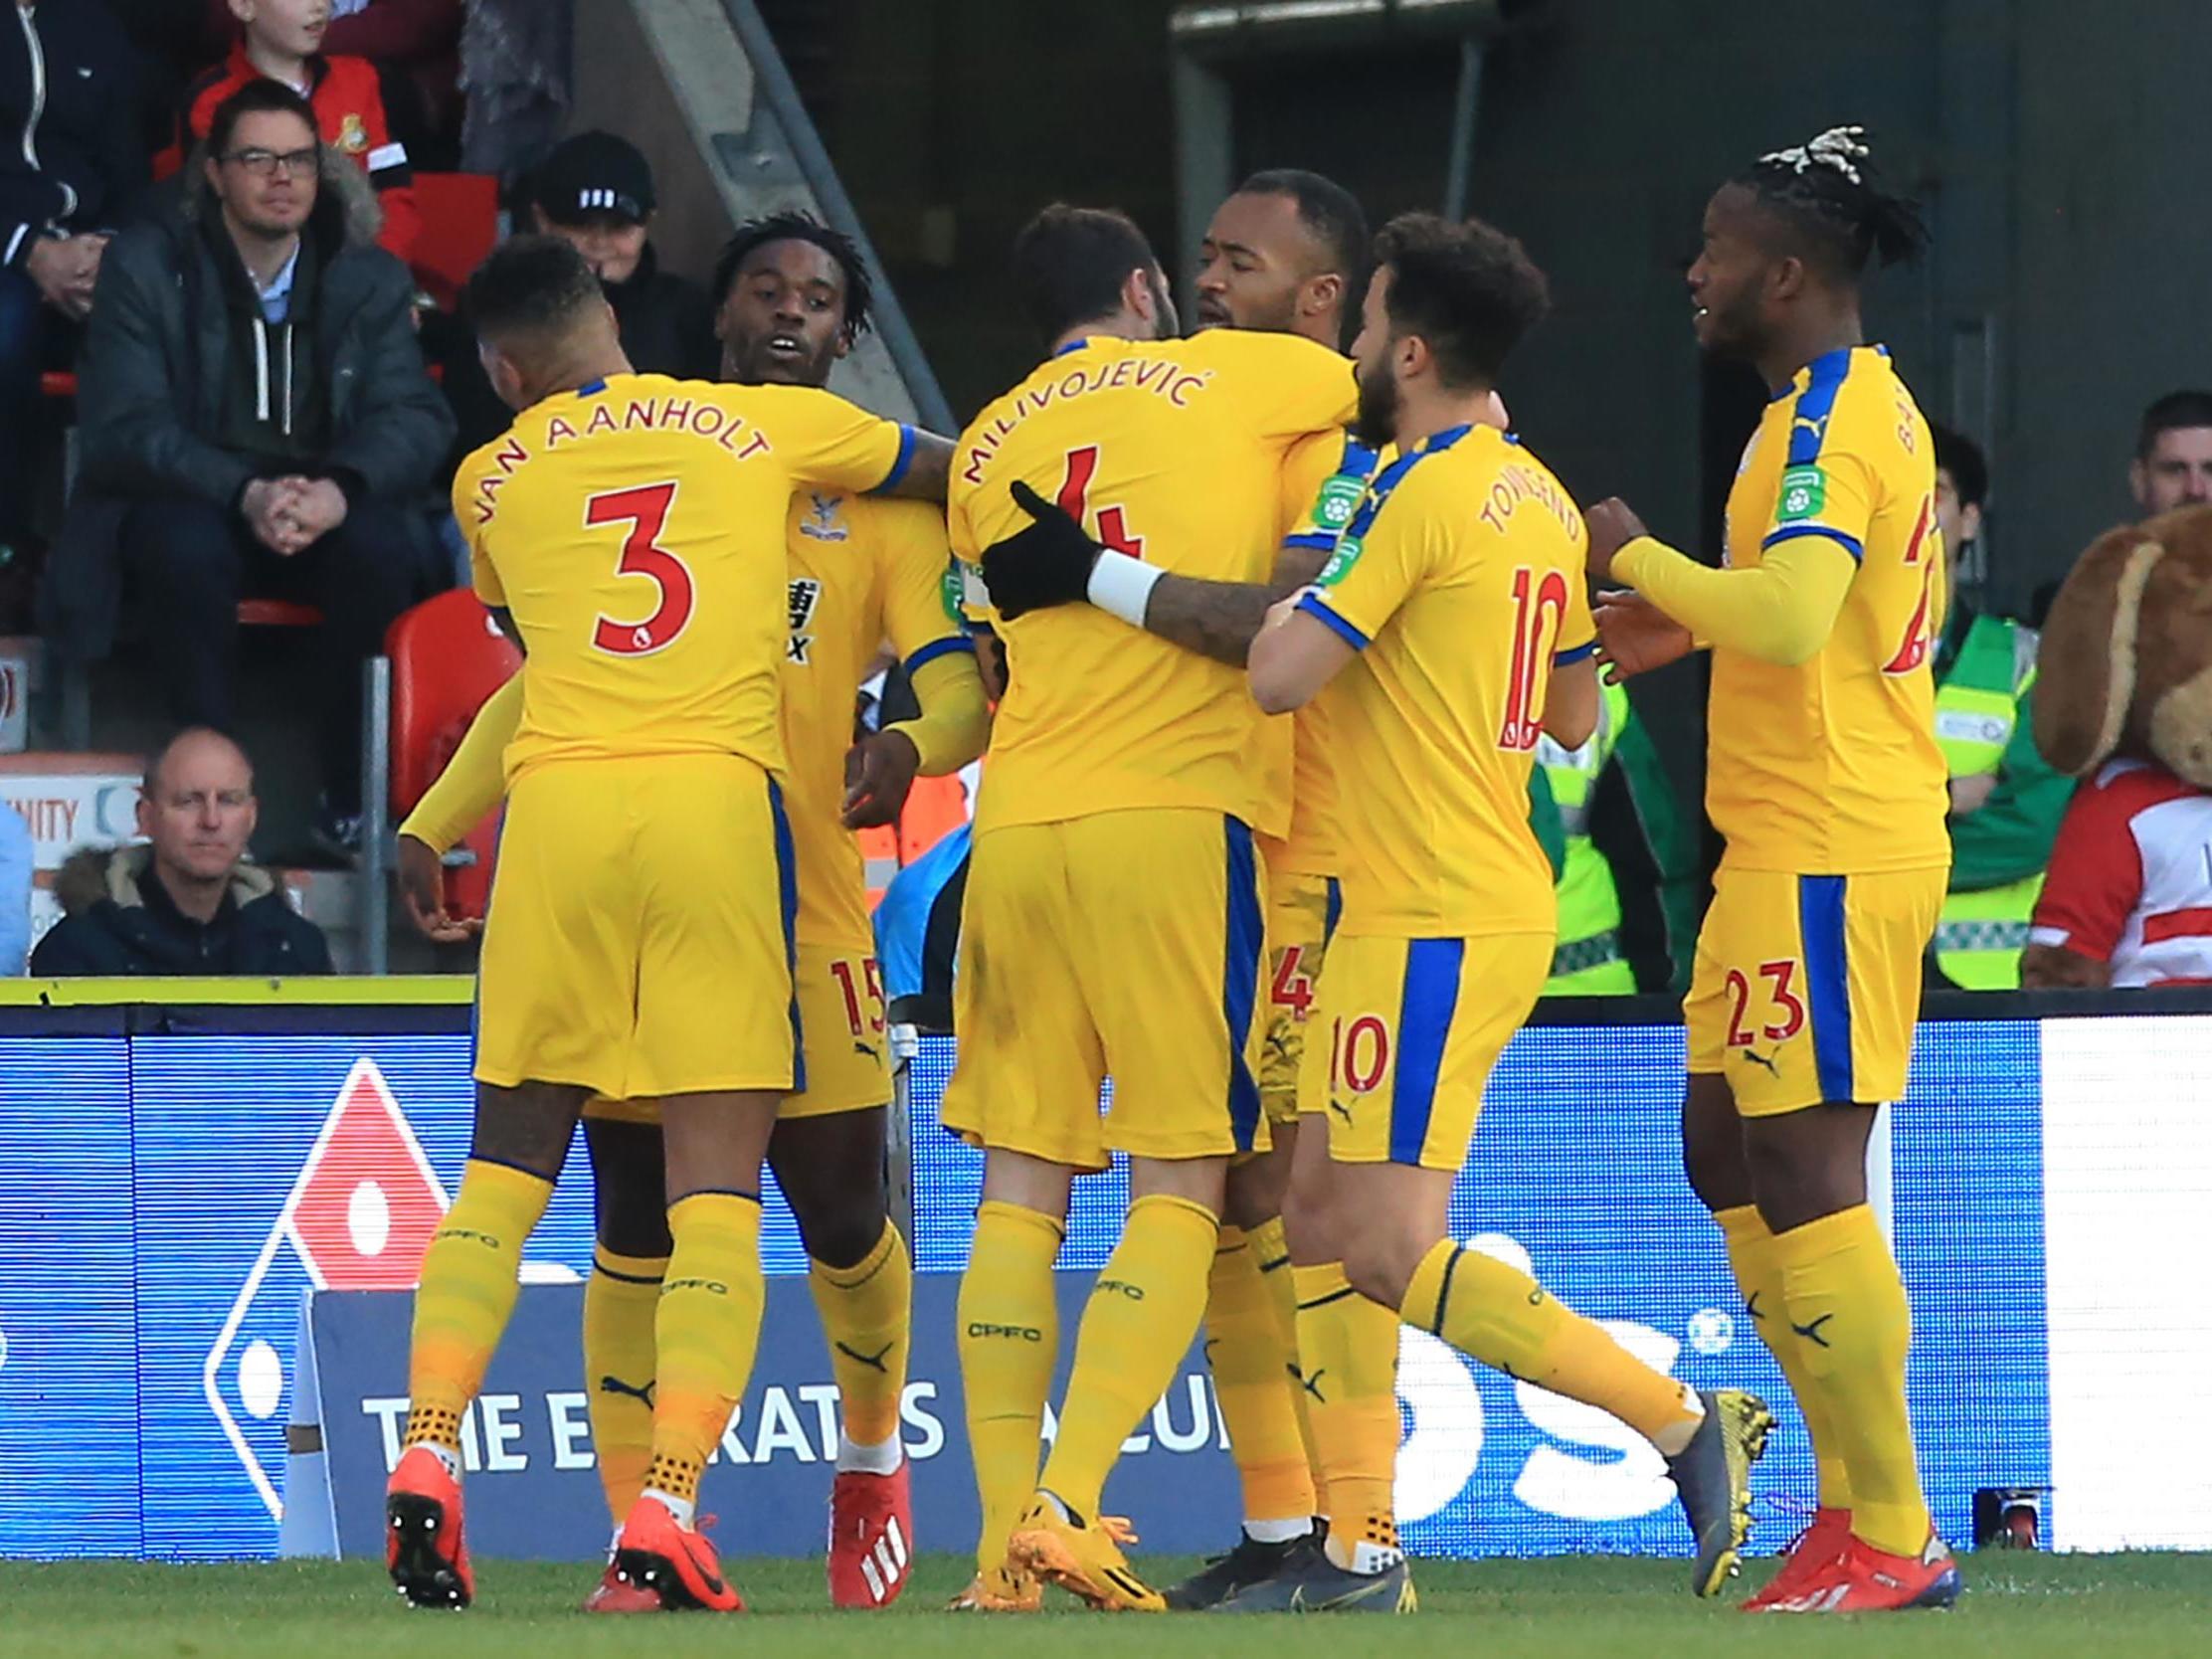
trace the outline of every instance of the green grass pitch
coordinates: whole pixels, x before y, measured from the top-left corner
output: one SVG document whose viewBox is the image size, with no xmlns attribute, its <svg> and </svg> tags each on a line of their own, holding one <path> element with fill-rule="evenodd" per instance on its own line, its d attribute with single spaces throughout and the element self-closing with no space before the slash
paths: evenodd
<svg viewBox="0 0 2212 1659">
<path fill-rule="evenodd" d="M 373 1564 L 296 1563 L 216 1567 L 170 1567 L 125 1563 L 0 1564 L 0 1656 L 345 1659 L 391 1654 L 440 1659 L 548 1659 L 567 1654 L 840 1656 L 895 1659 L 1088 1658 L 1091 1654 L 1338 1659 L 1364 1653 L 1449 1654 L 1461 1659 L 1845 1654 L 1907 1659 L 1919 1655 L 2203 1655 L 2212 1652 L 2212 1556 L 2144 1555 L 2078 1557 L 1999 1553 L 1964 1560 L 1967 1594 L 1956 1611 L 1829 1620 L 1739 1617 L 1732 1602 L 1698 1603 L 1684 1593 L 1681 1563 L 1619 1560 L 1415 1564 L 1422 1614 L 1394 1622 L 1364 1616 L 1238 1619 L 1215 1615 L 1097 1616 L 1057 1597 L 1047 1619 L 943 1615 L 935 1610 L 966 1580 L 964 1561 L 928 1556 L 904 1600 L 886 1615 L 828 1612 L 820 1562 L 733 1562 L 731 1570 L 755 1611 L 742 1617 L 587 1618 L 573 1610 L 593 1577 L 581 1567 L 480 1563 L 478 1606 L 463 1615 L 404 1608 Z M 1188 1563 L 1146 1562 L 1158 1582 Z"/>
</svg>

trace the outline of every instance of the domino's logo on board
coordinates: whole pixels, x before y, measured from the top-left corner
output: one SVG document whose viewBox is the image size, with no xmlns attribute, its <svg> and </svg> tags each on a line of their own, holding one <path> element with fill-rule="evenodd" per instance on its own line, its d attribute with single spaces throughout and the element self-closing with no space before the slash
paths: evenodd
<svg viewBox="0 0 2212 1659">
<path fill-rule="evenodd" d="M 302 1293 L 309 1289 L 407 1289 L 417 1284 L 421 1261 L 449 1201 L 394 1094 L 374 1062 L 363 1056 L 350 1070 L 204 1364 L 202 1382 L 208 1404 L 273 1518 L 281 1515 L 281 1468 L 255 1444 L 269 1435 L 254 1428 L 276 1417 L 286 1400 Z"/>
</svg>

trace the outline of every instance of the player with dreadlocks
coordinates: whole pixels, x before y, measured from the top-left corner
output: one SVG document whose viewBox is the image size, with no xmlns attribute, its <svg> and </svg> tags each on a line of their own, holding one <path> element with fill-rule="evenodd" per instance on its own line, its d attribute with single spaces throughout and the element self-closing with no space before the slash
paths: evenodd
<svg viewBox="0 0 2212 1659">
<path fill-rule="evenodd" d="M 886 1060 L 885 1011 L 854 829 L 892 822 L 915 776 L 953 773 L 982 752 L 989 718 L 972 645 L 946 586 L 950 563 L 942 510 L 929 503 L 812 490 L 793 497 L 787 522 L 789 628 L 780 687 L 787 770 L 782 779 L 796 873 L 796 925 L 786 897 L 802 1057 L 797 1090 L 782 1100 L 767 1159 L 797 1221 L 840 1398 L 841 1421 L 830 1517 L 830 1593 L 836 1606 L 879 1607 L 897 1598 L 911 1574 L 914 1541 L 899 1417 L 909 1344 L 911 1270 L 907 1246 L 886 1210 L 884 1144 L 891 1079 Z M 620 1521 L 645 1485 L 649 1460 L 655 1313 L 670 1247 L 661 1185 L 661 1136 L 655 1104 L 594 1099 L 584 1112 L 597 1189 L 597 1250 L 585 1298 L 584 1343 L 592 1435 L 611 1511 Z M 713 284 L 724 382 L 821 387 L 869 322 L 870 276 L 850 240 L 801 213 L 781 213 L 742 224 L 719 257 Z M 501 755 L 520 715 L 520 675 L 485 704 L 451 766 L 401 830 L 402 882 L 418 924 L 439 938 L 438 856 L 498 803 Z M 902 657 L 922 714 L 853 740 L 855 689 L 886 639 Z M 597 1611 L 650 1610 L 667 1599 L 652 1588 L 623 1580 L 613 1565 L 586 1606 Z"/>
<path fill-rule="evenodd" d="M 1832 1613 L 1950 1604 L 1960 1582 L 1920 1486 L 1905 1391 L 1911 1319 L 1901 1275 L 1867 1198 L 1865 1160 L 1875 1107 L 1904 1095 L 1922 984 L 1922 959 L 1943 901 L 1947 870 L 1945 763 L 1935 743 L 1931 646 L 1943 596 L 1931 431 L 1883 347 L 1864 343 L 1858 287 L 1867 265 L 1913 257 L 1926 240 L 1916 209 L 1877 183 L 1860 127 L 1840 127 L 1759 160 L 1713 196 L 1689 283 L 1700 344 L 1757 368 L 1772 394 L 1729 495 L 1722 569 L 1660 544 L 1617 499 L 1590 510 L 1590 575 L 1635 590 L 1604 595 L 1597 615 L 1604 656 L 1628 675 L 1710 646 L 1708 811 L 1727 840 L 1685 1007 L 1689 1053 L 1683 1136 L 1689 1181 L 1719 1221 L 1750 1315 L 1786 1374 L 1811 1429 L 1820 1476 L 1819 1510 L 1780 1572 L 1746 1608 Z"/>
</svg>

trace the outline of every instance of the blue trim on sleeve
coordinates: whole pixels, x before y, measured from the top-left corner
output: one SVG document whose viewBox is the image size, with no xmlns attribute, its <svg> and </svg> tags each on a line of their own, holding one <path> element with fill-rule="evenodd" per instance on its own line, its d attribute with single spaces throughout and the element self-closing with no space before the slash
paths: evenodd
<svg viewBox="0 0 2212 1659">
<path fill-rule="evenodd" d="M 1853 1049 L 1846 923 L 1847 877 L 1839 875 L 1803 875 L 1798 877 L 1800 924 L 1812 1039 L 1821 1100 L 1826 1103 L 1854 1103 Z"/>
<path fill-rule="evenodd" d="M 1329 531 L 1305 531 L 1286 536 L 1283 543 L 1285 547 L 1327 552 L 1335 550 L 1338 540 L 1337 534 Z"/>
<path fill-rule="evenodd" d="M 1431 1119 L 1444 1050 L 1460 990 L 1465 941 L 1457 938 L 1433 938 L 1408 941 L 1396 1034 L 1397 1050 L 1390 1102 L 1389 1162 L 1419 1167 Z"/>
<path fill-rule="evenodd" d="M 949 654 L 964 652 L 972 655 L 975 650 L 974 641 L 965 635 L 942 638 L 922 646 L 906 659 L 902 667 L 910 678 L 921 666 Z"/>
<path fill-rule="evenodd" d="M 877 494 L 894 488 L 903 478 L 910 466 L 916 448 L 916 432 L 911 425 L 901 423 L 899 446 L 895 459 L 887 475 L 866 493 Z"/>
<path fill-rule="evenodd" d="M 1594 639 L 1581 645 L 1555 652 L 1553 658 L 1554 667 L 1563 666 L 1583 660 L 1593 655 L 1597 643 Z"/>
<path fill-rule="evenodd" d="M 1768 550 L 1783 542 L 1808 537 L 1821 537 L 1835 542 L 1858 563 L 1864 563 L 1864 546 L 1860 539 L 1829 527 L 1815 524 L 1794 524 L 1784 526 L 1769 533 L 1761 542 L 1761 550 Z"/>
<path fill-rule="evenodd" d="M 1226 908 L 1222 1004 L 1228 1048 L 1227 1103 L 1236 1151 L 1251 1152 L 1262 1107 L 1258 1087 L 1246 1056 L 1255 1012 L 1263 928 L 1254 848 L 1250 829 L 1233 817 L 1224 817 Z"/>
<path fill-rule="evenodd" d="M 1361 630 L 1333 610 L 1315 594 L 1308 593 L 1302 597 L 1295 608 L 1297 612 L 1314 617 L 1322 622 L 1356 650 L 1365 650 L 1372 642 Z"/>
<path fill-rule="evenodd" d="M 1814 463 L 1821 451 L 1836 398 L 1850 371 L 1854 348 L 1840 348 L 1815 359 L 1808 367 L 1808 379 L 1792 410 L 1787 465 L 1793 466 Z"/>
</svg>

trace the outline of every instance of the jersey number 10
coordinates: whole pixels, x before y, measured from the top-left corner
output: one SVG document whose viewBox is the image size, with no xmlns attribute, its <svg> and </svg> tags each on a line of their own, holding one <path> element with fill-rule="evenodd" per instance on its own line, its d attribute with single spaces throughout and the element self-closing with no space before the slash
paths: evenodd
<svg viewBox="0 0 2212 1659">
<path fill-rule="evenodd" d="M 647 577 L 659 591 L 654 610 L 642 621 L 626 622 L 601 614 L 596 621 L 593 640 L 596 648 L 622 657 L 654 654 L 674 642 L 687 626 L 695 606 L 694 581 L 688 566 L 675 554 L 657 544 L 678 489 L 675 480 L 596 494 L 586 500 L 585 525 L 592 527 L 622 523 L 631 525 L 618 562 L 618 574 Z"/>
<path fill-rule="evenodd" d="M 1546 571 L 1540 580 L 1532 566 L 1515 569 L 1512 588 L 1515 608 L 1512 657 L 1505 709 L 1498 741 L 1500 748 L 1510 752 L 1534 751 L 1542 733 L 1543 697 L 1548 681 L 1552 654 L 1565 620 L 1569 596 L 1565 576 L 1557 570 Z"/>
</svg>

